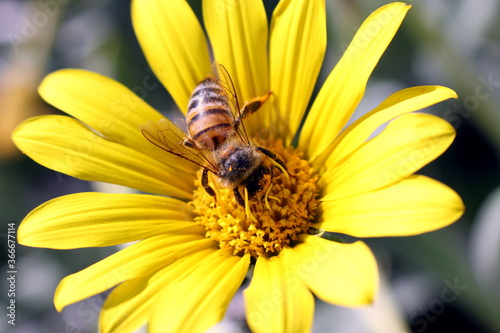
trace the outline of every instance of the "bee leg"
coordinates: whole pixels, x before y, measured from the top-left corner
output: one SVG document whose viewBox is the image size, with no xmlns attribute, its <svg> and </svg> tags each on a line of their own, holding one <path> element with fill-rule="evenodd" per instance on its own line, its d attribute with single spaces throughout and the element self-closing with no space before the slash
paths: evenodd
<svg viewBox="0 0 500 333">
<path fill-rule="evenodd" d="M 272 93 L 270 90 L 267 94 L 253 99 L 248 102 L 246 102 L 241 111 L 241 117 L 243 118 L 250 114 L 251 114 L 259 109 L 269 98 Z"/>
<path fill-rule="evenodd" d="M 216 201 L 216 194 L 213 188 L 211 187 L 210 186 L 208 182 L 208 169 L 203 169 L 202 175 L 201 178 L 201 182 L 203 187 L 208 194 L 214 197 L 215 203 Z"/>
<path fill-rule="evenodd" d="M 259 150 L 267 156 L 269 157 L 277 163 L 280 170 L 286 172 L 287 170 L 285 163 L 274 153 L 271 151 L 261 147 L 257 147 L 258 151 Z"/>
<path fill-rule="evenodd" d="M 290 179 L 289 174 L 288 174 L 286 165 L 285 164 L 275 153 L 262 147 L 257 147 L 258 151 L 259 150 L 271 159 L 271 161 L 285 176 L 285 178 L 289 183 Z"/>
<path fill-rule="evenodd" d="M 236 186 L 233 190 L 235 197 L 235 198 L 237 202 L 240 206 L 245 207 L 245 201 L 241 195 L 237 187 Z"/>
<path fill-rule="evenodd" d="M 182 141 L 182 145 L 185 147 L 190 148 L 195 148 L 196 146 L 195 142 L 190 138 L 189 137 L 185 137 Z"/>
<path fill-rule="evenodd" d="M 240 117 L 237 118 L 235 122 L 235 128 L 237 131 L 240 124 L 242 119 L 260 109 L 263 104 L 267 101 L 272 93 L 270 90 L 266 95 L 259 97 L 258 97 L 247 102 L 245 104 L 240 111 Z"/>
</svg>

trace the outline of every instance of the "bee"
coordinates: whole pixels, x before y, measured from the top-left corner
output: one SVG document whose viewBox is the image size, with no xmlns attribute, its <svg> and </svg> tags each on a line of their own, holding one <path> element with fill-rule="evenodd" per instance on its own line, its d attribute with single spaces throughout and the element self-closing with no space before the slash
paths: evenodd
<svg viewBox="0 0 500 333">
<path fill-rule="evenodd" d="M 216 193 L 209 183 L 208 172 L 215 175 L 221 187 L 232 189 L 237 203 L 247 209 L 249 201 L 258 201 L 267 196 L 272 184 L 274 165 L 286 174 L 286 165 L 276 154 L 265 148 L 258 146 L 248 138 L 242 119 L 258 110 L 269 99 L 271 92 L 253 99 L 240 108 L 233 82 L 228 72 L 223 66 L 219 65 L 224 81 L 214 76 L 208 76 L 197 85 L 192 94 L 189 101 L 186 116 L 186 124 L 187 132 L 181 138 L 172 125 L 165 118 L 157 122 L 150 121 L 139 126 L 145 138 L 153 144 L 170 153 L 190 161 L 202 167 L 201 184 L 207 193 L 216 199 Z"/>
</svg>

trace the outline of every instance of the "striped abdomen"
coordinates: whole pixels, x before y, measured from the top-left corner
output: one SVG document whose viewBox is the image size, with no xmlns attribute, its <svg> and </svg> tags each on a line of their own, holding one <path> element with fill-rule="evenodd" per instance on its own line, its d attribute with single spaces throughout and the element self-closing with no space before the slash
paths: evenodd
<svg viewBox="0 0 500 333">
<path fill-rule="evenodd" d="M 232 115 L 227 95 L 224 90 L 215 79 L 209 77 L 201 82 L 195 89 L 190 99 L 186 119 L 188 132 L 192 140 L 202 149 L 214 150 L 229 137 L 235 134 L 233 115 Z"/>
</svg>

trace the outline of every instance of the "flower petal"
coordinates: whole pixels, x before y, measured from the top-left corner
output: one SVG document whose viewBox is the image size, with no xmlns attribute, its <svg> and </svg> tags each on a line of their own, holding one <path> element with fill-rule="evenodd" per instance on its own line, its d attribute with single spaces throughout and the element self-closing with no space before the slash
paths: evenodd
<svg viewBox="0 0 500 333">
<path fill-rule="evenodd" d="M 168 166 L 147 155 L 122 145 L 110 141 L 97 134 L 77 120 L 71 117 L 55 115 L 48 115 L 31 118 L 22 123 L 13 133 L 13 140 L 20 150 L 38 163 L 50 169 L 64 173 L 83 180 L 100 181 L 122 185 L 137 189 L 141 191 L 189 199 L 192 195 L 193 183 L 193 175 Z"/>
<path fill-rule="evenodd" d="M 203 14 L 205 26 L 207 30 L 217 63 L 222 64 L 228 71 L 234 83 L 241 107 L 245 102 L 268 93 L 269 89 L 267 48 L 268 28 L 266 13 L 262 1 L 256 0 L 239 1 L 235 0 L 204 0 L 203 5 Z M 259 116 L 246 119 L 248 131 L 253 132 L 254 128 L 263 128 L 256 125 L 270 107 L 267 102 L 259 112 Z"/>
<path fill-rule="evenodd" d="M 347 128 L 313 161 L 313 165 L 319 169 L 326 164 L 331 164 L 333 160 L 340 160 L 361 146 L 373 133 L 378 128 L 387 122 L 401 115 L 422 109 L 450 98 L 457 98 L 456 92 L 448 88 L 440 86 L 418 86 L 398 91 L 390 96 L 377 107 L 354 122 Z"/>
<path fill-rule="evenodd" d="M 358 30 L 351 43 L 340 60 L 327 79 L 320 91 L 307 117 L 299 139 L 299 147 L 311 161 L 318 155 L 334 140 L 351 116 L 363 96 L 368 79 L 377 63 L 401 24 L 403 19 L 410 7 L 403 3 L 392 3 L 380 8 L 370 15 Z"/>
<path fill-rule="evenodd" d="M 455 136 L 455 130 L 449 123 L 438 117 L 428 114 L 406 114 L 392 121 L 382 133 L 364 144 L 360 148 L 344 159 L 331 161 L 319 182 L 323 190 L 323 200 L 328 201 L 378 189 L 393 184 L 410 175 L 443 153 L 452 142 Z"/>
<path fill-rule="evenodd" d="M 302 243 L 295 246 L 293 251 L 286 253 L 283 257 L 285 264 L 289 265 L 315 295 L 324 301 L 344 306 L 356 306 L 370 304 L 374 301 L 375 295 L 378 288 L 378 272 L 376 260 L 367 245 L 360 241 L 350 244 L 343 244 L 304 234 L 301 238 Z"/>
<path fill-rule="evenodd" d="M 55 293 L 54 303 L 58 311 L 69 305 L 109 289 L 125 281 L 150 275 L 162 268 L 185 256 L 205 249 L 216 248 L 216 244 L 201 234 L 191 234 L 171 235 L 167 234 L 149 238 L 134 244 L 92 265 L 81 271 L 66 277 L 60 282 Z"/>
<path fill-rule="evenodd" d="M 210 74 L 211 66 L 206 39 L 200 24 L 186 0 L 171 0 L 167 1 L 157 0 L 142 1 L 134 0 L 132 4 L 132 22 L 136 35 L 147 60 L 155 74 L 169 92 L 182 112 L 186 112 L 190 95 L 198 83 L 206 76 Z"/>
<path fill-rule="evenodd" d="M 252 331 L 261 333 L 268 332 L 272 333 L 289 332 L 308 332 L 311 330 L 314 311 L 314 300 L 313 296 L 304 283 L 286 263 L 282 260 L 281 255 L 290 249 L 284 249 L 279 257 L 273 257 L 269 259 L 262 257 L 258 258 L 255 268 L 251 284 L 244 292 L 247 318 L 248 323 Z"/>
<path fill-rule="evenodd" d="M 126 281 L 115 287 L 105 300 L 100 314 L 99 325 L 99 332 L 105 333 L 134 332 L 147 323 L 148 319 L 148 314 L 155 295 L 160 291 L 162 286 L 158 282 L 153 285 L 149 283 L 150 279 L 140 278 Z M 167 268 L 173 272 L 165 276 L 171 277 L 176 272 L 182 272 L 182 268 L 189 269 L 187 262 L 181 267 L 177 266 L 173 270 L 175 263 Z"/>
<path fill-rule="evenodd" d="M 165 287 L 155 300 L 149 326 L 152 332 L 204 332 L 223 318 L 231 300 L 245 278 L 250 262 L 250 256 L 237 257 L 228 252 L 220 250 L 203 259 L 189 275 Z"/>
<path fill-rule="evenodd" d="M 100 318 L 100 331 L 104 333 L 113 332 L 131 332 L 143 325 L 150 319 L 154 304 L 160 292 L 167 286 L 188 276 L 195 271 L 201 261 L 219 251 L 212 249 L 202 250 L 194 251 L 190 254 L 180 258 L 171 264 L 161 269 L 152 276 L 145 278 L 138 278 L 127 281 L 117 286 L 109 295 L 103 305 Z M 179 305 L 181 298 L 174 302 Z M 169 313 L 163 312 L 164 316 Z"/>
<path fill-rule="evenodd" d="M 42 82 L 38 91 L 45 101 L 72 116 L 80 120 L 101 134 L 109 140 L 126 146 L 148 155 L 157 160 L 181 170 L 194 169 L 193 165 L 164 152 L 148 142 L 142 134 L 139 128 L 139 124 L 145 123 L 150 120 L 155 121 L 166 118 L 150 106 L 126 87 L 114 80 L 99 74 L 83 70 L 73 69 L 65 69 L 49 74 Z M 176 137 L 183 135 L 182 130 L 177 130 Z M 175 129 L 175 124 L 170 126 Z"/>
<path fill-rule="evenodd" d="M 275 10 L 271 25 L 270 54 L 270 66 L 271 70 L 270 77 L 275 106 L 279 110 L 280 118 L 272 122 L 273 127 L 287 143 L 291 142 L 300 124 L 313 90 L 323 60 L 326 47 L 326 17 L 324 0 L 301 1 L 281 0 Z M 282 123 L 286 123 L 285 128 L 280 128 Z"/>
<path fill-rule="evenodd" d="M 18 234 L 19 244 L 37 247 L 60 249 L 67 249 L 100 246 L 109 246 L 137 240 L 165 233 L 173 233 L 180 232 L 184 233 L 203 234 L 203 228 L 192 222 L 191 211 L 187 204 L 175 199 L 159 196 L 136 194 L 110 194 L 89 192 L 91 193 L 77 193 L 59 197 L 44 203 L 28 214 L 19 227 Z"/>
<path fill-rule="evenodd" d="M 456 221 L 463 214 L 464 206 L 458 194 L 445 185 L 427 177 L 419 175 L 413 175 L 391 186 L 375 191 L 335 200 L 324 202 L 320 205 L 322 212 L 319 217 L 320 223 L 315 224 L 314 227 L 329 231 L 343 233 L 358 237 L 410 236 L 436 230 L 444 227 Z"/>
</svg>

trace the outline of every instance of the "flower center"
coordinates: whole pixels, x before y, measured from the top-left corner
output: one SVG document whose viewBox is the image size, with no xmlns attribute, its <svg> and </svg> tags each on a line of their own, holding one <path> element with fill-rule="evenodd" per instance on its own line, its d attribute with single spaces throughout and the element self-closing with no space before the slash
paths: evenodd
<svg viewBox="0 0 500 333">
<path fill-rule="evenodd" d="M 315 210 L 319 203 L 318 199 L 317 176 L 307 161 L 301 158 L 301 154 L 291 147 L 284 147 L 281 140 L 269 140 L 256 142 L 260 146 L 266 148 L 278 155 L 287 166 L 287 175 L 275 167 L 273 171 L 272 185 L 267 195 L 267 204 L 265 199 L 249 202 L 249 211 L 237 203 L 232 189 L 216 188 L 212 178 L 209 184 L 215 189 L 217 194 L 216 199 L 207 193 L 201 185 L 198 177 L 196 183 L 197 188 L 194 192 L 194 198 L 191 202 L 197 215 L 194 221 L 206 227 L 206 237 L 216 241 L 221 249 L 228 249 L 238 256 L 249 254 L 254 257 L 263 256 L 268 257 L 276 255 L 286 246 L 293 246 L 300 234 L 307 233 L 314 218 Z"/>
</svg>

